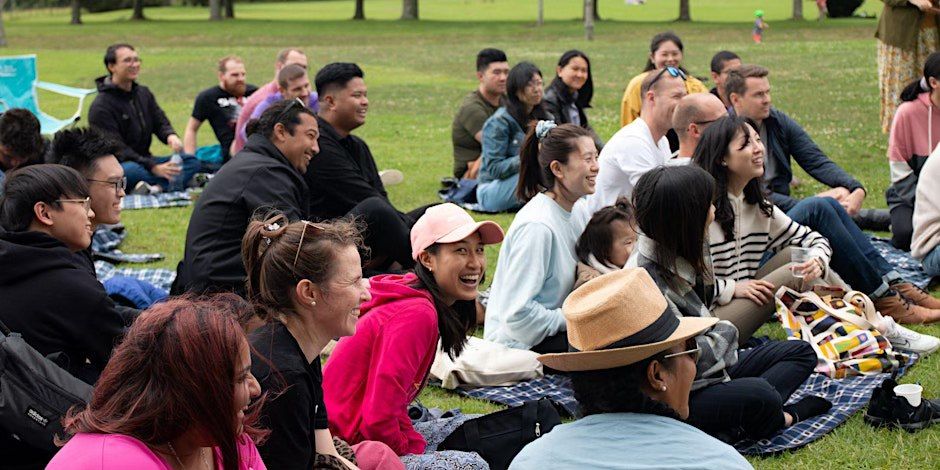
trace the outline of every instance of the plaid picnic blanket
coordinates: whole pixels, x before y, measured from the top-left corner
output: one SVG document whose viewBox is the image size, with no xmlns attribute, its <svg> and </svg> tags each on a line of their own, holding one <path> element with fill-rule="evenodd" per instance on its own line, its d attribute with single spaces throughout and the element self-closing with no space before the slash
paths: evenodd
<svg viewBox="0 0 940 470">
<path fill-rule="evenodd" d="M 790 398 L 790 403 L 809 395 L 821 396 L 832 402 L 833 406 L 828 414 L 801 422 L 783 430 L 773 437 L 757 441 L 742 441 L 734 446 L 739 452 L 746 455 L 766 455 L 799 448 L 819 439 L 847 420 L 850 416 L 867 405 L 873 390 L 883 382 L 890 374 L 854 377 L 836 380 L 819 374 L 812 374 L 807 380 Z M 524 382 L 508 387 L 486 387 L 471 389 L 456 389 L 457 394 L 494 402 L 509 406 L 517 406 L 526 401 L 547 397 L 562 407 L 572 416 L 577 416 L 578 405 L 573 395 L 570 379 L 561 375 L 547 375 L 542 378 Z M 912 355 L 911 360 L 899 371 L 900 376 L 917 360 L 917 355 Z"/>
<path fill-rule="evenodd" d="M 167 269 L 150 268 L 144 269 L 122 268 L 118 268 L 113 264 L 100 260 L 95 262 L 96 274 L 100 282 L 103 283 L 112 277 L 118 275 L 126 276 L 144 281 L 168 292 L 176 274 L 175 271 Z"/>
<path fill-rule="evenodd" d="M 127 230 L 120 226 L 99 226 L 95 231 L 92 238 L 92 251 L 95 259 L 100 259 L 115 264 L 123 262 L 136 263 L 145 263 L 162 260 L 164 257 L 161 253 L 138 254 L 130 254 L 124 253 L 118 248 L 128 234 Z"/>
<path fill-rule="evenodd" d="M 170 207 L 181 207 L 191 205 L 191 200 L 189 194 L 184 191 L 174 192 L 160 193 L 153 195 L 126 195 L 122 201 L 122 210 L 146 209 Z"/>
<path fill-rule="evenodd" d="M 921 263 L 912 257 L 910 253 L 896 248 L 892 245 L 889 240 L 872 236 L 871 241 L 875 249 L 899 272 L 903 279 L 907 280 L 920 287 L 926 289 L 931 279 L 924 270 Z"/>
</svg>

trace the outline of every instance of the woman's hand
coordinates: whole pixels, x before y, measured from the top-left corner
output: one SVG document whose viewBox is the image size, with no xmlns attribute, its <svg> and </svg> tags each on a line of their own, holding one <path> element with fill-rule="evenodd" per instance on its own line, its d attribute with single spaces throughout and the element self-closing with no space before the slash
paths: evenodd
<svg viewBox="0 0 940 470">
<path fill-rule="evenodd" d="M 795 275 L 798 273 L 802 273 L 803 283 L 804 285 L 822 276 L 823 272 L 823 262 L 818 258 L 813 258 L 803 263 L 793 265 L 791 268 Z"/>
<path fill-rule="evenodd" d="M 765 305 L 773 300 L 775 286 L 766 280 L 756 279 L 754 280 L 736 281 L 733 296 L 735 298 L 745 298 L 754 302 L 758 305 Z"/>
</svg>

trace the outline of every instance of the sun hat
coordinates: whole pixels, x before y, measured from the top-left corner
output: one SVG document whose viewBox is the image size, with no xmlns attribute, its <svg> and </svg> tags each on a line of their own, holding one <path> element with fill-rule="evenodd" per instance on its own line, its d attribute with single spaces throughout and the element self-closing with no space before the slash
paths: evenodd
<svg viewBox="0 0 940 470">
<path fill-rule="evenodd" d="M 476 222 L 465 210 L 452 203 L 444 203 L 428 208 L 412 227 L 410 234 L 412 253 L 412 258 L 417 261 L 419 254 L 430 246 L 436 243 L 451 243 L 460 241 L 474 233 L 479 232 L 483 244 L 492 244 L 501 242 L 504 237 L 503 231 L 499 225 L 491 221 Z"/>
<path fill-rule="evenodd" d="M 657 354 L 700 333 L 719 321 L 715 317 L 677 317 L 646 270 L 642 268 L 627 268 L 595 278 L 581 286 L 568 296 L 562 307 L 567 326 L 567 334 L 571 352 L 540 355 L 537 359 L 546 366 L 561 371 L 583 371 L 609 369 L 632 364 Z"/>
</svg>

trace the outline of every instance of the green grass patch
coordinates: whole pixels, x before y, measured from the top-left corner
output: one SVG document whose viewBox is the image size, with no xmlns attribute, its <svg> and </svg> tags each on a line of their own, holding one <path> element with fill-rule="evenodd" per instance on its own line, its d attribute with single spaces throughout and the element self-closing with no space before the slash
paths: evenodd
<svg viewBox="0 0 940 470">
<path fill-rule="evenodd" d="M 251 82 L 260 85 L 271 79 L 274 55 L 280 47 L 297 46 L 307 51 L 313 71 L 331 61 L 356 61 L 365 69 L 371 104 L 367 124 L 355 132 L 368 142 L 381 168 L 398 168 L 407 175 L 404 183 L 389 190 L 392 201 L 404 210 L 435 201 L 439 178 L 451 172 L 450 123 L 463 96 L 475 86 L 473 59 L 479 48 L 504 48 L 512 61 L 529 60 L 541 66 L 547 82 L 553 75 L 555 60 L 568 48 L 580 48 L 591 56 L 596 92 L 589 119 L 602 137 L 611 137 L 619 124 L 619 101 L 626 83 L 643 68 L 650 36 L 671 28 L 683 38 L 686 48 L 684 64 L 695 76 L 707 76 L 709 59 L 720 49 L 735 50 L 747 61 L 771 67 L 774 103 L 799 121 L 833 159 L 860 179 L 870 191 L 866 207 L 885 207 L 883 194 L 889 182 L 885 135 L 880 132 L 873 20 L 789 21 L 791 1 L 692 0 L 693 23 L 674 23 L 679 3 L 674 0 L 650 0 L 642 7 L 625 6 L 621 0 L 601 0 L 595 42 L 584 41 L 578 0 L 545 1 L 546 25 L 535 27 L 535 0 L 422 0 L 420 22 L 399 22 L 400 0 L 366 0 L 366 22 L 352 22 L 353 1 L 346 1 L 236 5 L 237 20 L 210 24 L 207 8 L 147 8 L 148 22 L 128 22 L 128 10 L 84 16 L 85 26 L 69 26 L 67 10 L 38 10 L 3 14 L 9 45 L 2 54 L 38 54 L 41 80 L 91 88 L 95 77 L 103 74 L 102 55 L 107 44 L 126 41 L 138 46 L 144 62 L 140 82 L 152 89 L 178 131 L 183 132 L 197 92 L 215 84 L 214 62 L 233 52 L 245 58 Z M 871 429 L 856 415 L 844 426 L 803 450 L 770 458 L 749 460 L 758 468 L 938 468 L 939 428 L 913 434 Z M 126 211 L 123 218 L 130 231 L 124 252 L 163 252 L 168 258 L 155 266 L 174 268 L 182 255 L 185 232 L 192 208 Z M 430 388 L 421 395 L 426 406 L 480 413 L 494 411 L 500 407 Z M 923 360 L 904 380 L 922 382 L 929 396 L 940 396 L 940 355 Z M 761 46 L 749 39 L 753 10 L 763 8 L 771 25 Z M 42 108 L 60 116 L 71 113 L 72 102 L 43 93 Z M 199 144 L 215 143 L 208 124 L 199 133 Z M 487 249 L 490 279 L 493 273 L 498 247 Z M 783 334 L 778 325 L 767 325 L 761 332 L 781 339 Z M 883 3 L 869 0 L 860 11 L 878 13 Z M 822 188 L 810 182 L 797 190 L 804 197 Z M 814 2 L 803 2 L 806 18 L 816 18 Z M 499 215 L 490 218 L 508 229 L 512 215 Z M 915 329 L 940 336 L 940 325 Z M 166 146 L 154 145 L 155 154 L 168 154 Z"/>
</svg>

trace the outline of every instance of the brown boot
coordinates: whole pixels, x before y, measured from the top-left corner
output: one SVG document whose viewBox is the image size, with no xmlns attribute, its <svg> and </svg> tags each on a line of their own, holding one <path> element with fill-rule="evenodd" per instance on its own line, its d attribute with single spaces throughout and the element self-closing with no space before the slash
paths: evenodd
<svg viewBox="0 0 940 470">
<path fill-rule="evenodd" d="M 940 309 L 940 299 L 934 297 L 926 291 L 911 283 L 907 282 L 891 284 L 891 288 L 898 292 L 902 296 L 910 300 L 916 305 L 930 309 Z"/>
<path fill-rule="evenodd" d="M 892 290 L 884 296 L 877 299 L 873 299 L 874 307 L 883 315 L 893 317 L 898 323 L 911 324 L 931 323 L 940 321 L 940 310 L 930 309 L 915 304 L 911 301 Z"/>
</svg>

